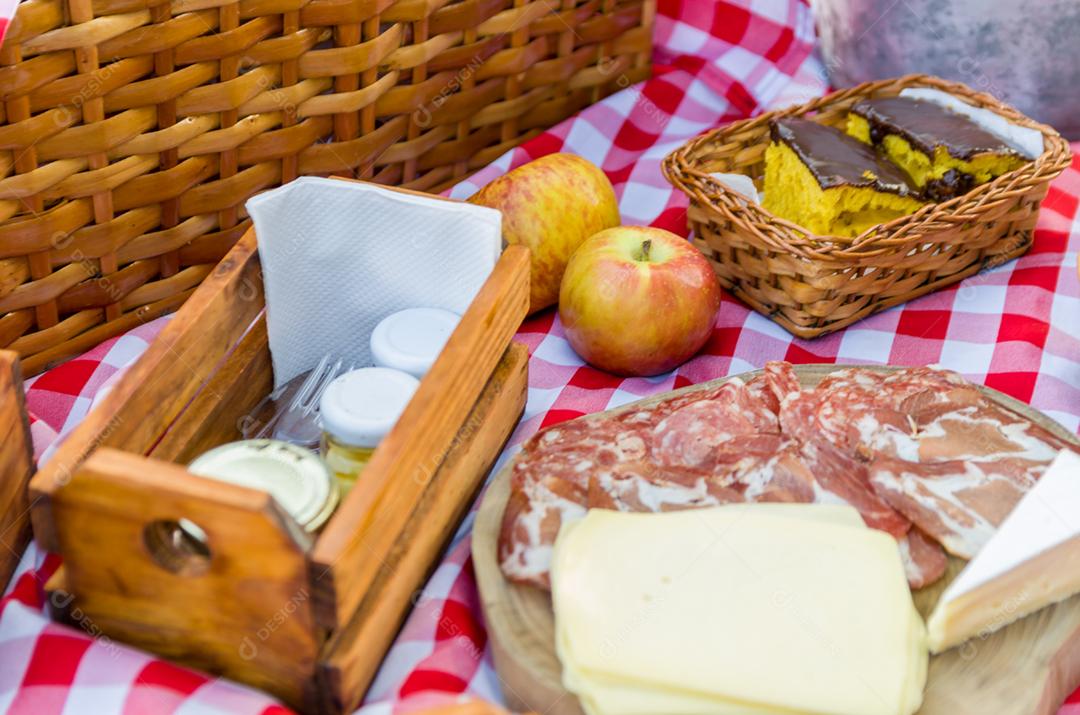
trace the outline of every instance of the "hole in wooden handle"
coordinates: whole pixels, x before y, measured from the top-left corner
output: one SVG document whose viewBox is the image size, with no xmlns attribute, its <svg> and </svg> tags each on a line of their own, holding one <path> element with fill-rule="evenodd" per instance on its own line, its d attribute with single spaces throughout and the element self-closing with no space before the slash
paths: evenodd
<svg viewBox="0 0 1080 715">
<path fill-rule="evenodd" d="M 206 533 L 202 528 L 189 520 L 182 518 L 176 521 L 170 520 L 160 520 L 149 523 L 143 530 L 144 543 L 152 559 L 161 567 L 174 574 L 185 576 L 196 576 L 208 571 L 211 556 Z"/>
</svg>

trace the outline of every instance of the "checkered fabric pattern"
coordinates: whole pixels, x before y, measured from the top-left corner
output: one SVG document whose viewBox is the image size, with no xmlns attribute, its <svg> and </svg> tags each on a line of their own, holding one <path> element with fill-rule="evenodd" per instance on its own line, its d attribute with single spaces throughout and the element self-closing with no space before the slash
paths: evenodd
<svg viewBox="0 0 1080 715">
<path fill-rule="evenodd" d="M 1053 184 L 1043 207 L 1034 247 L 1024 258 L 814 341 L 798 340 L 730 297 L 725 297 L 713 334 L 702 354 L 673 373 L 649 379 L 620 379 L 585 366 L 569 347 L 553 310 L 525 322 L 516 338 L 530 349 L 528 405 L 502 461 L 538 428 L 674 388 L 760 367 L 766 361 L 942 365 L 1034 405 L 1075 432 L 1080 426 L 1080 292 L 1076 269 L 1080 236 L 1074 228 L 1080 200 L 1080 160 Z M 796 0 L 745 0 L 710 3 L 662 1 L 657 21 L 655 78 L 618 93 L 510 153 L 451 192 L 463 198 L 494 177 L 533 158 L 556 151 L 576 152 L 604 168 L 617 190 L 624 222 L 658 225 L 685 235 L 685 197 L 666 184 L 659 170 L 662 157 L 695 134 L 729 120 L 820 94 L 826 87 L 813 52 L 813 26 L 808 8 Z M 50 623 L 44 615 L 41 586 L 58 565 L 58 558 L 30 549 L 0 606 L 0 709 L 18 713 L 271 713 L 287 711 L 263 694 L 169 664 L 100 637 Z M 393 715 L 466 695 L 501 701 L 500 683 L 493 669 L 469 557 L 470 515 L 427 585 L 373 684 L 363 714 Z M 85 415 L 94 398 L 140 353 L 162 324 L 156 320 L 34 380 L 27 389 L 38 455 Z M 1080 715 L 1080 691 L 1064 707 L 1059 715 Z"/>
</svg>

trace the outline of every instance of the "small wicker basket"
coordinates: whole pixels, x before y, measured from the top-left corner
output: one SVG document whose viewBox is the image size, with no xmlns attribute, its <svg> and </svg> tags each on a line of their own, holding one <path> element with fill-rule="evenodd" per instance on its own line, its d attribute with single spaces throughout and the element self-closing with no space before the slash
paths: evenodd
<svg viewBox="0 0 1080 715">
<path fill-rule="evenodd" d="M 431 192 L 447 187 L 599 98 L 649 76 L 655 0 L 26 0 L 19 5 L 0 52 L 0 347 L 19 352 L 28 375 L 181 304 L 249 226 L 243 205 L 249 196 L 302 175 L 345 175 Z"/>
<path fill-rule="evenodd" d="M 959 84 L 924 75 L 867 83 L 787 109 L 771 112 L 705 133 L 666 157 L 662 168 L 667 180 L 689 195 L 688 222 L 696 244 L 711 261 L 724 288 L 798 337 L 811 338 L 843 328 L 869 315 L 956 282 L 984 268 L 1001 264 L 1024 253 L 1030 246 L 1039 208 L 1051 181 L 1071 163 L 1070 145 L 1055 130 L 1032 120 L 990 96 Z M 770 141 L 769 121 L 775 117 L 814 114 L 815 121 L 842 127 L 849 107 L 868 97 L 897 95 L 906 87 L 929 87 L 944 90 L 974 105 L 992 109 L 1017 124 L 1038 129 L 1044 136 L 1044 153 L 1037 159 L 947 202 L 933 204 L 852 238 L 814 235 L 732 192 L 711 177 L 711 173 L 743 173 L 759 183 L 764 173 L 764 153 Z"/>
</svg>

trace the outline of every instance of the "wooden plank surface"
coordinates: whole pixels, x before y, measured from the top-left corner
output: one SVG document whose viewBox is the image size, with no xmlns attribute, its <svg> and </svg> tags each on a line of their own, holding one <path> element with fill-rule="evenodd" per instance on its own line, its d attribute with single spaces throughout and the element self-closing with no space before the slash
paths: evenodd
<svg viewBox="0 0 1080 715">
<path fill-rule="evenodd" d="M 321 712 L 350 712 L 357 707 L 406 615 L 414 604 L 413 596 L 423 585 L 444 546 L 452 536 L 524 409 L 527 391 L 527 348 L 513 342 L 504 355 L 441 465 L 418 501 L 406 527 L 349 624 L 332 635 L 320 657 L 317 694 L 322 701 L 316 709 Z"/>
<path fill-rule="evenodd" d="M 452 445 L 454 439 L 526 313 L 528 301 L 529 251 L 517 245 L 506 248 L 493 272 L 462 319 L 391 433 L 384 439 L 364 471 L 364 478 L 353 488 L 317 542 L 312 556 L 316 617 L 319 624 L 330 629 L 348 623 L 376 577 L 381 566 L 394 547 L 414 505 Z"/>
<path fill-rule="evenodd" d="M 1080 684 L 1080 595 L 1027 617 L 999 631 L 931 658 L 921 715 L 1054 715 L 1068 695 Z M 512 463 L 505 466 L 488 487 L 475 523 L 472 542 L 473 560 L 493 654 L 504 695 L 511 710 L 533 710 L 551 715 L 583 715 L 578 701 L 561 686 L 561 666 L 554 650 L 554 616 L 549 592 L 534 587 L 514 584 L 504 579 L 497 562 L 497 541 L 509 492 Z M 981 388 L 986 395 L 1077 445 L 1080 440 L 1052 420 L 1019 401 L 995 391 Z M 950 579 L 963 567 L 963 562 L 953 558 L 947 578 L 913 595 L 921 613 L 928 614 Z M 799 366 L 795 367 L 804 386 L 814 385 L 837 366 Z M 678 391 L 692 392 L 726 381 L 722 379 Z M 642 401 L 647 404 L 668 397 L 670 393 Z M 599 413 L 581 419 L 597 419 L 607 413 Z M 614 411 L 633 409 L 632 404 Z"/>
<path fill-rule="evenodd" d="M 67 483 L 83 461 L 96 446 L 115 446 L 140 455 L 148 452 L 193 397 L 264 307 L 262 279 L 253 230 L 249 230 L 203 283 L 94 411 L 75 428 L 31 483 L 32 517 L 35 537 L 43 549 L 59 552 L 59 544 L 54 528 L 51 499 L 57 489 Z"/>
<path fill-rule="evenodd" d="M 28 494 L 28 486 L 34 467 L 31 439 L 25 404 L 25 397 L 18 356 L 10 351 L 0 349 L 0 435 L 4 436 L 0 444 L 0 588 L 7 584 L 30 538 L 30 512 Z"/>
<path fill-rule="evenodd" d="M 311 679 L 322 639 L 312 621 L 306 557 L 310 541 L 267 493 L 192 475 L 180 466 L 100 447 L 85 461 L 54 501 L 57 534 L 64 558 L 65 586 L 86 622 L 113 638 L 179 662 L 261 688 L 297 707 L 301 702 L 305 683 Z M 197 552 L 165 525 L 188 520 L 205 533 L 205 554 Z"/>
</svg>

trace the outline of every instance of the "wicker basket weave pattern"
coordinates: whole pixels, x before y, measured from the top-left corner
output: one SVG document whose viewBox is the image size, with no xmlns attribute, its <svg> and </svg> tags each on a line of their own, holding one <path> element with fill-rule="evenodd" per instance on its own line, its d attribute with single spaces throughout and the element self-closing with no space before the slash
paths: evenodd
<svg viewBox="0 0 1080 715">
<path fill-rule="evenodd" d="M 20 353 L 29 374 L 181 304 L 249 225 L 242 203 L 255 193 L 303 175 L 349 175 L 422 190 L 441 190 L 602 96 L 648 76 L 655 0 L 28 0 L 20 5 L 0 52 L 0 344 Z"/>
<path fill-rule="evenodd" d="M 963 85 L 927 76 L 915 75 L 890 80 L 868 83 L 794 107 L 734 123 L 703 134 L 666 157 L 663 166 L 665 177 L 689 196 L 688 221 L 696 243 L 712 263 L 725 288 L 796 336 L 810 338 L 840 329 L 871 314 L 958 281 L 986 267 L 998 265 L 1024 253 L 1030 247 L 1038 210 L 1051 182 L 1072 161 L 1068 143 L 1053 129 L 1035 122 L 987 94 L 978 93 Z M 764 153 L 770 141 L 769 123 L 774 117 L 813 114 L 816 121 L 843 127 L 849 107 L 864 98 L 896 95 L 907 86 L 940 88 L 977 106 L 990 108 L 1016 123 L 1039 130 L 1044 136 L 1044 153 L 1034 161 L 946 202 L 933 204 L 852 238 L 810 235 L 803 228 L 774 215 L 717 182 L 711 173 L 743 173 L 759 183 L 764 173 Z"/>
</svg>

